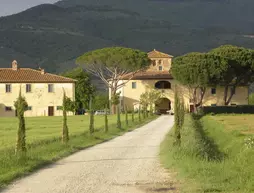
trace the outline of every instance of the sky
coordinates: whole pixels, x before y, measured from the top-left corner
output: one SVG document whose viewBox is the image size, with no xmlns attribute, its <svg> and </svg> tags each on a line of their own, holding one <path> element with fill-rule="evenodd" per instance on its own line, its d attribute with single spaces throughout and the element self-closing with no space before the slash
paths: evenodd
<svg viewBox="0 0 254 193">
<path fill-rule="evenodd" d="M 4 16 L 14 14 L 25 10 L 29 8 L 40 4 L 47 3 L 54 3 L 60 0 L 0 0 L 0 16 Z"/>
</svg>

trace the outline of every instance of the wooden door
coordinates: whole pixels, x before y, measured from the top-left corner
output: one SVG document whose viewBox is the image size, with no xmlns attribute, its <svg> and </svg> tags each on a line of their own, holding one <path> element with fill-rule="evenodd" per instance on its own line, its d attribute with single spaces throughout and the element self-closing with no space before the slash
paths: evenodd
<svg viewBox="0 0 254 193">
<path fill-rule="evenodd" d="M 48 109 L 48 116 L 54 116 L 54 106 L 49 106 Z"/>
<path fill-rule="evenodd" d="M 194 105 L 190 105 L 190 112 L 194 112 Z"/>
</svg>

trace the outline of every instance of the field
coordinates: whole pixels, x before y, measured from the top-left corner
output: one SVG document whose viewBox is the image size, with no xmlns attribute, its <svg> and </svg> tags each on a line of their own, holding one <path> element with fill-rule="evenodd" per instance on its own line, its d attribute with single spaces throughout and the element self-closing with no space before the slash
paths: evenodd
<svg viewBox="0 0 254 193">
<path fill-rule="evenodd" d="M 245 144 L 245 139 L 247 139 L 254 136 L 254 115 L 217 115 L 215 116 L 205 116 L 200 119 L 194 119 L 190 116 L 186 116 L 184 127 L 182 131 L 182 142 L 181 147 L 176 147 L 172 146 L 174 140 L 173 135 L 173 129 L 168 135 L 161 145 L 161 162 L 168 169 L 177 173 L 177 177 L 181 182 L 181 192 L 190 192 L 195 193 L 212 192 L 235 193 L 254 193 L 254 146 L 251 148 Z"/>
<path fill-rule="evenodd" d="M 28 148 L 26 157 L 19 158 L 14 155 L 14 151 L 17 128 L 18 123 L 17 118 L 0 118 L 0 189 L 16 178 L 23 176 L 47 164 L 49 164 L 59 159 L 77 151 L 85 148 L 105 141 L 120 135 L 154 119 L 157 116 L 151 116 L 138 122 L 138 115 L 135 115 L 135 121 L 131 122 L 131 117 L 129 114 L 129 125 L 125 125 L 125 115 L 122 115 L 121 119 L 122 125 L 122 130 L 116 128 L 116 116 L 110 115 L 112 116 L 108 116 L 109 126 L 109 133 L 104 133 L 104 116 L 95 116 L 95 133 L 91 136 L 88 131 L 89 129 L 89 116 L 72 116 L 68 117 L 68 121 L 70 140 L 67 145 L 62 144 L 60 140 L 62 129 L 62 117 L 46 117 L 26 118 L 27 133 L 27 137 Z"/>
<path fill-rule="evenodd" d="M 49 140 L 61 137 L 62 127 L 62 117 L 34 117 L 30 118 L 26 118 L 27 141 L 29 144 L 38 142 L 44 140 Z M 12 147 L 13 148 L 15 147 L 15 143 L 18 123 L 17 117 L 11 118 L 0 118 L 0 150 Z M 68 124 L 70 135 L 77 135 L 88 131 L 89 127 L 89 116 L 69 116 L 68 119 Z M 95 116 L 95 128 L 100 129 L 98 128 L 103 128 L 104 124 L 104 116 Z M 109 116 L 109 125 L 116 122 L 116 116 Z"/>
</svg>

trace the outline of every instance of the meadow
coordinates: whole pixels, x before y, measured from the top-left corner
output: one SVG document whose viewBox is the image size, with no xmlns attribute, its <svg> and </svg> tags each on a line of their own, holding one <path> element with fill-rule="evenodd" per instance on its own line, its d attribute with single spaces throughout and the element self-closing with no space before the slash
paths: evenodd
<svg viewBox="0 0 254 193">
<path fill-rule="evenodd" d="M 254 122 L 253 115 L 218 115 L 214 116 L 208 115 L 200 119 L 196 119 L 191 116 L 186 116 L 184 127 L 182 130 L 182 143 L 180 148 L 172 145 L 174 141 L 174 131 L 172 130 L 161 145 L 161 151 L 160 155 L 162 164 L 171 171 L 177 172 L 176 177 L 181 183 L 181 192 L 203 193 L 208 192 L 239 193 L 249 193 L 254 192 L 254 147 L 247 147 L 245 140 L 251 137 L 254 137 Z"/>
<path fill-rule="evenodd" d="M 138 116 L 136 113 L 134 122 L 131 121 L 131 115 L 129 115 L 129 125 L 125 125 L 125 115 L 121 115 L 122 128 L 121 130 L 116 128 L 116 123 L 117 117 L 113 115 L 108 116 L 109 130 L 106 134 L 104 128 L 104 116 L 95 116 L 95 133 L 90 136 L 89 129 L 89 116 L 72 116 L 68 117 L 68 122 L 70 141 L 66 144 L 61 144 L 62 124 L 62 117 L 40 117 L 26 118 L 26 123 L 27 131 L 26 135 L 27 143 L 27 150 L 26 157 L 20 158 L 14 155 L 15 144 L 18 122 L 17 118 L 0 118 L 0 189 L 5 186 L 13 180 L 19 177 L 29 174 L 35 170 L 54 162 L 59 159 L 69 155 L 72 153 L 108 140 L 121 135 L 138 127 L 156 118 L 156 116 L 151 116 L 140 121 L 138 120 Z"/>
</svg>

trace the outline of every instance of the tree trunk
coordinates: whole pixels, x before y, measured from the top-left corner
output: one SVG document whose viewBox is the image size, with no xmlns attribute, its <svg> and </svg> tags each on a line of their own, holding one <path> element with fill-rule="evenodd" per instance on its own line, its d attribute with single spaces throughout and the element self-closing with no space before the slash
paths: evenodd
<svg viewBox="0 0 254 193">
<path fill-rule="evenodd" d="M 228 85 L 226 85 L 224 89 L 224 105 L 227 105 L 227 101 L 228 91 Z"/>
<path fill-rule="evenodd" d="M 194 113 L 197 113 L 197 88 L 194 88 L 193 95 L 193 103 L 194 109 Z"/>
<path fill-rule="evenodd" d="M 203 100 L 206 90 L 206 88 L 205 87 L 201 87 L 200 90 L 201 91 L 200 96 L 200 100 L 196 105 L 196 107 L 202 106 L 203 104 Z"/>
<path fill-rule="evenodd" d="M 111 89 L 111 108 L 112 114 L 116 114 L 116 105 L 113 101 L 112 103 L 112 99 L 116 96 L 116 89 L 112 88 Z"/>
<path fill-rule="evenodd" d="M 236 87 L 235 84 L 232 88 L 231 92 L 230 90 L 230 95 L 226 101 L 226 103 L 224 103 L 228 106 L 232 99 L 235 92 Z"/>
</svg>

